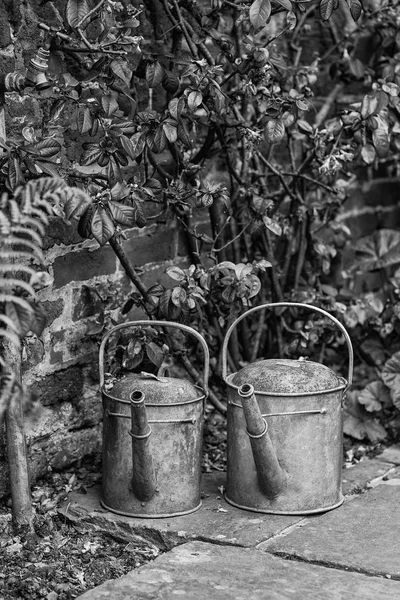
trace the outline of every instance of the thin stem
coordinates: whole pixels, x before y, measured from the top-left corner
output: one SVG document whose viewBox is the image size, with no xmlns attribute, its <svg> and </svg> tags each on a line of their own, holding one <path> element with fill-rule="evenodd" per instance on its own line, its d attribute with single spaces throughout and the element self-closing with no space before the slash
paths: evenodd
<svg viewBox="0 0 400 600">
<path fill-rule="evenodd" d="M 92 9 L 85 15 L 81 19 L 76 26 L 77 28 L 81 28 L 83 24 L 86 21 L 95 13 L 101 8 L 106 1 L 107 0 L 100 0 L 100 2 Z"/>
</svg>

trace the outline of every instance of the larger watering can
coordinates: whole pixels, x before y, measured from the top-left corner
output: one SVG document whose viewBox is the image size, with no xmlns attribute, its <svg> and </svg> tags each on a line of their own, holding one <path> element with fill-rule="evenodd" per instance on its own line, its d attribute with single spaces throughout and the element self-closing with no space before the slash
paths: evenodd
<svg viewBox="0 0 400 600">
<path fill-rule="evenodd" d="M 231 504 L 240 508 L 264 513 L 283 514 L 308 514 L 326 511 L 340 506 L 343 501 L 341 488 L 342 452 L 342 406 L 346 391 L 352 382 L 353 360 L 352 345 L 347 331 L 339 321 L 324 310 L 307 304 L 280 302 L 255 307 L 240 316 L 229 328 L 224 339 L 222 351 L 222 365 L 223 377 L 228 387 L 227 450 L 227 478 L 225 499 Z M 227 355 L 229 339 L 233 330 L 239 322 L 254 312 L 279 307 L 298 307 L 317 312 L 330 319 L 342 332 L 346 341 L 349 356 L 347 381 L 325 365 L 306 360 L 272 359 L 253 362 L 232 375 L 227 375 Z"/>
<path fill-rule="evenodd" d="M 193 512 L 201 506 L 200 484 L 204 414 L 204 402 L 206 398 L 209 366 L 209 352 L 206 343 L 201 335 L 190 327 L 167 321 L 134 321 L 118 325 L 109 331 L 102 341 L 99 354 L 100 383 L 104 410 L 103 431 L 103 472 L 101 505 L 110 511 L 128 516 L 153 518 L 178 516 Z M 162 369 L 157 375 L 147 374 L 129 374 L 114 385 L 111 390 L 104 387 L 104 352 L 107 341 L 117 330 L 138 325 L 172 327 L 182 330 L 197 338 L 202 347 L 204 356 L 204 384 L 202 389 L 184 379 L 165 377 Z"/>
</svg>

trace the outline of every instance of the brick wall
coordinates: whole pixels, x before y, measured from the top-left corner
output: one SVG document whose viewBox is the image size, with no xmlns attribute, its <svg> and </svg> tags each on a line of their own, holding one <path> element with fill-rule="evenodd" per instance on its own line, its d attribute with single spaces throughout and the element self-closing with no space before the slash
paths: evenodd
<svg viewBox="0 0 400 600">
<path fill-rule="evenodd" d="M 88 330 L 96 330 L 100 312 L 104 310 L 117 314 L 133 288 L 109 245 L 99 249 L 97 242 L 83 239 L 77 234 L 75 225 L 67 226 L 59 218 L 52 218 L 45 239 L 45 267 L 54 277 L 54 285 L 41 291 L 38 296 L 47 310 L 47 325 L 40 338 L 32 334 L 27 336 L 23 353 L 23 381 L 34 402 L 33 408 L 26 416 L 26 432 L 29 451 L 30 474 L 32 483 L 50 468 L 60 469 L 87 454 L 100 450 L 102 409 L 98 389 L 98 354 L 99 336 L 88 336 Z M 0 0 L 0 73 L 23 70 L 42 42 L 37 23 L 42 21 L 51 26 L 58 26 L 63 20 L 66 3 L 57 0 L 50 2 L 30 0 L 21 3 L 11 0 Z M 126 232 L 127 238 L 123 243 L 124 250 L 141 274 L 144 284 L 149 286 L 158 281 L 168 285 L 173 283 L 165 273 L 166 266 L 173 264 L 187 265 L 186 250 L 182 234 L 173 222 L 152 225 L 143 229 L 133 228 Z M 50 103 L 42 93 L 42 98 L 12 93 L 6 95 L 6 135 L 11 138 L 26 125 L 31 125 L 39 131 L 46 120 Z M 70 163 L 77 159 L 83 139 L 77 132 L 76 117 L 66 110 L 53 132 L 63 145 L 62 159 Z M 0 435 L 0 496 L 9 492 L 9 479 L 4 435 Z M 129 318 L 147 318 L 138 308 L 129 313 Z"/>
</svg>

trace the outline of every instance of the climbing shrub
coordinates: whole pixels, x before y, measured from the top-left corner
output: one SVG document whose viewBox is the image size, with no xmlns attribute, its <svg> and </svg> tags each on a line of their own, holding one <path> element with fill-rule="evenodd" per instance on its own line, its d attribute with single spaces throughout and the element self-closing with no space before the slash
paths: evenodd
<svg viewBox="0 0 400 600">
<path fill-rule="evenodd" d="M 398 247 L 396 232 L 378 232 L 379 242 L 371 236 L 354 244 L 352 233 L 341 216 L 344 201 L 361 180 L 379 175 L 398 176 L 399 152 L 399 42 L 397 31 L 399 2 L 382 0 L 374 2 L 317 0 L 257 0 L 250 2 L 167 0 L 162 3 L 67 0 L 64 26 L 58 30 L 41 23 L 42 44 L 51 54 L 50 87 L 42 93 L 46 114 L 41 131 L 25 128 L 20 139 L 7 146 L 1 160 L 1 182 L 9 190 L 50 170 L 84 192 L 60 206 L 59 215 L 76 223 L 81 237 L 95 239 L 101 245 L 110 243 L 135 286 L 121 310 L 126 319 L 134 306 L 140 306 L 148 316 L 191 323 L 204 333 L 211 348 L 214 390 L 220 383 L 220 348 L 225 330 L 243 310 L 256 303 L 285 300 L 315 304 L 333 313 L 348 326 L 357 353 L 356 386 L 361 392 L 368 383 L 384 382 L 383 368 L 398 343 L 397 277 Z M 320 318 L 294 307 L 282 315 L 266 312 L 241 324 L 228 349 L 231 369 L 262 355 L 304 356 L 324 361 L 345 373 L 344 338 Z M 123 256 L 120 243 L 126 228 L 174 218 L 186 236 L 192 262 L 188 269 L 169 268 L 170 289 L 158 284 L 147 290 L 132 266 L 132 257 Z M 80 138 L 79 158 L 74 163 L 58 156 L 50 127 L 72 119 Z M 160 353 L 144 352 L 150 342 L 141 340 L 124 350 L 125 364 L 137 363 L 138 357 L 160 362 Z M 378 270 L 385 278 L 385 286 L 361 291 L 354 285 L 357 269 L 360 274 Z M 358 393 L 353 406 L 374 418 L 381 414 Z M 208 231 L 198 228 L 198 215 L 209 215 Z M 392 416 L 397 405 L 381 399 Z M 100 327 L 110 325 L 105 306 Z M 361 436 L 349 425 L 348 434 Z M 373 366 L 373 375 L 364 366 Z"/>
</svg>

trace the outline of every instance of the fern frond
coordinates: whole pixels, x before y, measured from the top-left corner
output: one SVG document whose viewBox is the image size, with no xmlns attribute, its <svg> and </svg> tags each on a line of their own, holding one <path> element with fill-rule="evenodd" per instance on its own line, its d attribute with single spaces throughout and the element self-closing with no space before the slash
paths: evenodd
<svg viewBox="0 0 400 600">
<path fill-rule="evenodd" d="M 37 256 L 41 260 L 43 260 L 43 254 L 40 248 L 33 242 L 29 240 L 15 236 L 11 234 L 2 240 L 2 246 L 5 247 L 9 246 L 9 247 L 13 248 L 16 246 L 21 246 L 26 248 L 30 248 L 33 254 Z"/>
<path fill-rule="evenodd" d="M 23 298 L 20 297 L 13 294 L 9 294 L 0 292 L 0 302 L 8 302 L 12 303 L 17 304 L 23 308 L 33 314 L 33 310 L 31 306 L 28 301 Z"/>
<path fill-rule="evenodd" d="M 31 237 L 34 243 L 36 243 L 36 246 L 40 248 L 43 244 L 43 241 L 41 236 L 34 230 L 30 228 L 26 227 L 22 225 L 14 225 L 13 228 L 13 233 L 26 235 Z"/>
<path fill-rule="evenodd" d="M 4 314 L 0 314 L 0 322 L 1 322 L 12 331 L 16 333 L 18 333 L 18 329 L 14 322 L 13 322 L 11 318 Z"/>
<path fill-rule="evenodd" d="M 33 229 L 37 230 L 42 237 L 44 237 L 45 233 L 45 226 L 47 226 L 49 222 L 46 214 L 42 216 L 44 217 L 39 220 L 39 219 L 31 217 L 24 215 L 24 217 L 23 224 Z"/>
<path fill-rule="evenodd" d="M 19 334 L 14 333 L 8 329 L 6 329 L 0 328 L 0 337 L 6 338 L 6 339 L 10 340 L 13 345 L 18 349 L 20 348 L 20 339 L 18 335 Z M 5 362 L 1 361 L 3 366 L 4 366 Z"/>
<path fill-rule="evenodd" d="M 2 262 L 2 254 L 0 251 L 0 273 L 11 273 L 13 274 L 21 272 L 25 273 L 31 277 L 36 273 L 35 269 L 27 265 L 17 263 L 9 264 L 6 260 L 6 253 L 4 256 L 4 262 Z"/>
<path fill-rule="evenodd" d="M 21 279 L 11 278 L 0 278 L 0 290 L 4 291 L 15 289 L 19 287 L 27 292 L 31 296 L 35 297 L 35 291 L 31 285 L 25 281 Z"/>
<path fill-rule="evenodd" d="M 10 232 L 11 228 L 11 224 L 10 221 L 6 215 L 2 212 L 0 212 L 0 232 L 2 235 L 6 235 Z"/>
<path fill-rule="evenodd" d="M 23 251 L 10 250 L 6 249 L 7 250 L 3 249 L 0 248 L 0 260 L 5 260 L 9 262 L 12 262 L 17 260 L 26 259 L 31 259 L 31 260 L 36 258 L 38 257 L 33 256 L 31 252 Z"/>
</svg>

